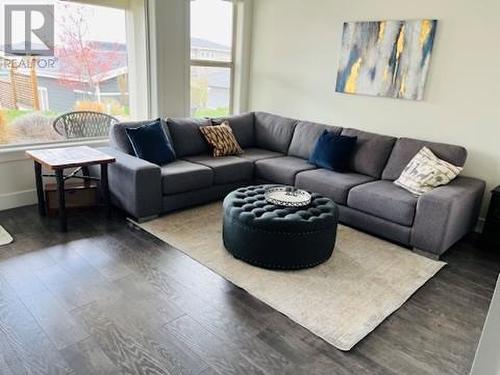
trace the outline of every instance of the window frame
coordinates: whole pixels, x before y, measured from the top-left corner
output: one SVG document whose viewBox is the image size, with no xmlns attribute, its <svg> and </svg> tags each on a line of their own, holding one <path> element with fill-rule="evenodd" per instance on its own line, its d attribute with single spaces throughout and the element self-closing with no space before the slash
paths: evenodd
<svg viewBox="0 0 500 375">
<path fill-rule="evenodd" d="M 229 111 L 228 115 L 233 115 L 235 111 L 234 105 L 235 101 L 234 99 L 235 93 L 235 63 L 236 55 L 237 31 L 237 26 L 238 9 L 237 4 L 233 1 L 229 1 L 232 7 L 231 42 L 231 61 L 214 60 L 194 59 L 191 58 L 191 28 L 189 27 L 189 46 L 190 44 L 189 53 L 189 75 L 187 91 L 189 95 L 189 99 L 188 103 L 189 107 L 189 114 L 191 114 L 191 68 L 194 67 L 223 68 L 229 69 L 230 73 L 229 106 Z M 191 24 L 191 7 L 189 7 L 189 25 Z M 228 0 L 220 0 L 224 2 Z"/>
</svg>

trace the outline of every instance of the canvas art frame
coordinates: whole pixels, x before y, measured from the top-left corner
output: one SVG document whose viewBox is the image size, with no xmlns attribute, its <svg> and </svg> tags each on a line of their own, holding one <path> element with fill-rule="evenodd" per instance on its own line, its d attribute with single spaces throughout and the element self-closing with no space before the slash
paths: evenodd
<svg viewBox="0 0 500 375">
<path fill-rule="evenodd" d="M 336 92 L 350 94 L 370 95 L 415 100 L 423 100 L 425 86 L 427 78 L 435 39 L 438 20 L 434 19 L 422 19 L 418 20 L 398 20 L 345 22 L 343 26 L 342 43 L 336 85 Z"/>
</svg>

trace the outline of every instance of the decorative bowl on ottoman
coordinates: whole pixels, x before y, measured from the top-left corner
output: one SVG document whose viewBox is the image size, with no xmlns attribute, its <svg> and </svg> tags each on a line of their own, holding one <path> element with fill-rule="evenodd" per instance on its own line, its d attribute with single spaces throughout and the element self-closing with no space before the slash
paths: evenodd
<svg viewBox="0 0 500 375">
<path fill-rule="evenodd" d="M 265 194 L 265 198 L 268 203 L 283 207 L 304 207 L 310 205 L 311 201 L 311 194 L 303 190 L 292 187 L 284 186 L 273 187 L 267 188 Z"/>
<path fill-rule="evenodd" d="M 313 267 L 329 259 L 335 246 L 338 212 L 336 204 L 332 200 L 311 192 L 311 203 L 305 207 L 282 207 L 268 203 L 265 196 L 268 189 L 277 185 L 261 185 L 241 188 L 230 193 L 224 200 L 223 240 L 226 248 L 235 257 L 253 265 L 264 268 L 289 270 Z"/>
</svg>

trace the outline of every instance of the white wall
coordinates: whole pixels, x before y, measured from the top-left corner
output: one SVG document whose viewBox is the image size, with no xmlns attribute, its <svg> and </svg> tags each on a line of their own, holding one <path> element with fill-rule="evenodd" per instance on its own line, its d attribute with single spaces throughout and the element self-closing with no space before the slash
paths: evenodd
<svg viewBox="0 0 500 375">
<path fill-rule="evenodd" d="M 36 203 L 36 196 L 34 176 L 33 163 L 21 156 L 19 156 L 13 160 L 10 158 L 0 161 L 0 209 L 9 209 L 11 208 Z"/>
<path fill-rule="evenodd" d="M 151 99 L 150 115 L 154 117 L 163 116 L 182 117 L 189 113 L 189 73 L 190 69 L 188 64 L 189 58 L 189 1 L 183 0 L 150 0 L 147 2 L 148 8 L 148 27 L 150 62 L 150 71 Z"/>
<path fill-rule="evenodd" d="M 490 187 L 500 183 L 500 53 L 497 39 L 500 34 L 500 2 L 496 0 L 422 0 L 417 2 L 408 0 L 255 0 L 254 5 L 249 103 L 250 109 L 269 111 L 285 115 L 347 127 L 353 127 L 396 136 L 406 136 L 463 145 L 468 149 L 469 155 L 464 174 L 486 179 Z M 334 93 L 343 21 L 352 21 L 435 18 L 439 21 L 424 101 L 419 102 L 385 98 L 346 95 Z"/>
</svg>

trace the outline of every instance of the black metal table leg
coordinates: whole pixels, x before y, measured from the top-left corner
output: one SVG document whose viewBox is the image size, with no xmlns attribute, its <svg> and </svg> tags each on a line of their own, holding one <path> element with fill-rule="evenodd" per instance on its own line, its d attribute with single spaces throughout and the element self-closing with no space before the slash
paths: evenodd
<svg viewBox="0 0 500 375">
<path fill-rule="evenodd" d="M 42 174 L 42 167 L 40 163 L 36 161 L 34 161 L 35 176 L 37 193 L 38 203 L 39 214 L 42 216 L 46 216 L 46 211 L 44 195 L 43 183 Z"/>
<path fill-rule="evenodd" d="M 60 228 L 62 232 L 67 232 L 67 220 L 65 202 L 64 177 L 62 168 L 55 171 L 56 176 L 58 192 L 59 202 L 59 212 Z"/>
<path fill-rule="evenodd" d="M 85 177 L 89 177 L 90 175 L 89 167 L 85 166 L 81 168 L 82 172 L 82 176 Z M 89 187 L 91 182 L 91 180 L 87 178 L 88 179 L 84 179 L 84 185 L 87 187 Z"/>
<path fill-rule="evenodd" d="M 111 209 L 110 194 L 108 180 L 108 165 L 107 163 L 103 163 L 102 165 L 101 163 L 101 188 L 107 216 L 109 219 L 111 216 Z"/>
</svg>

